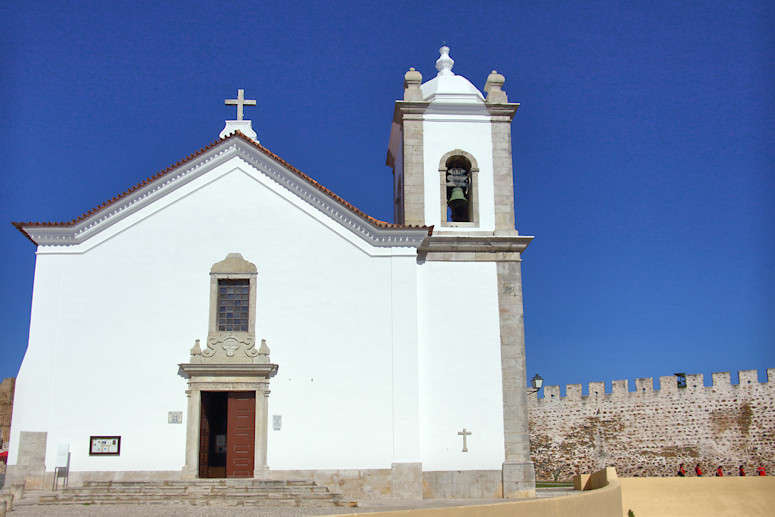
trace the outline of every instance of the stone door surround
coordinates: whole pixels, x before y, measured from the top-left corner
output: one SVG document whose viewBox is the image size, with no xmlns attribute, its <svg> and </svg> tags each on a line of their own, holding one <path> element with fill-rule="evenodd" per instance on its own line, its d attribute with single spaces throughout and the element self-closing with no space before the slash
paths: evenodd
<svg viewBox="0 0 775 517">
<path fill-rule="evenodd" d="M 187 397 L 186 458 L 181 477 L 185 479 L 196 479 L 199 474 L 201 395 L 203 391 L 254 392 L 256 401 L 255 416 L 254 478 L 268 477 L 269 472 L 267 461 L 267 432 L 269 381 L 278 371 L 278 365 L 270 363 L 269 350 L 265 340 L 261 340 L 261 345 L 257 350 L 255 332 L 258 269 L 254 264 L 246 260 L 238 253 L 229 253 L 225 259 L 213 265 L 210 272 L 210 303 L 208 336 L 204 350 L 197 339 L 190 353 L 190 363 L 179 364 L 179 374 L 188 379 Z M 247 330 L 218 329 L 219 280 L 243 280 L 249 285 Z"/>
<path fill-rule="evenodd" d="M 205 365 L 188 363 L 179 365 L 182 373 L 188 377 L 189 388 L 186 392 L 188 398 L 186 440 L 186 459 L 181 475 L 181 479 L 197 479 L 199 474 L 199 465 L 201 393 L 205 391 L 255 392 L 256 401 L 255 422 L 255 439 L 254 478 L 268 478 L 269 470 L 267 463 L 267 434 L 269 379 L 275 375 L 278 368 L 277 364 L 225 365 Z"/>
</svg>

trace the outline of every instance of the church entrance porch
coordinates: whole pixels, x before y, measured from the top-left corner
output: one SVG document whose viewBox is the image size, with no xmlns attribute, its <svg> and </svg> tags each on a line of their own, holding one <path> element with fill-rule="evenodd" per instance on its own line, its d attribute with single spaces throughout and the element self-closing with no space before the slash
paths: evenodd
<svg viewBox="0 0 775 517">
<path fill-rule="evenodd" d="M 255 423 L 256 401 L 255 392 L 212 392 L 206 391 L 201 393 L 199 464 L 199 478 L 250 478 L 254 477 L 255 443 Z"/>
<path fill-rule="evenodd" d="M 261 356 L 265 362 L 252 364 L 211 364 L 196 362 L 196 355 L 192 354 L 194 361 L 179 365 L 179 373 L 188 379 L 188 405 L 186 421 L 186 456 L 181 479 L 212 478 L 267 478 L 269 474 L 267 463 L 267 432 L 269 379 L 276 374 L 278 366 L 268 362 L 268 348 L 264 343 L 262 349 L 267 352 Z"/>
</svg>

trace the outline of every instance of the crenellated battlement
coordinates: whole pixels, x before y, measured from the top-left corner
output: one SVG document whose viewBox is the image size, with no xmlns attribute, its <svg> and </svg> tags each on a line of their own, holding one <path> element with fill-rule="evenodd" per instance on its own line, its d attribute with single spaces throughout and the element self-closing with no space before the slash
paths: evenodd
<svg viewBox="0 0 775 517">
<path fill-rule="evenodd" d="M 565 396 L 561 396 L 560 385 L 544 386 L 544 398 L 538 398 L 534 395 L 529 396 L 529 406 L 533 406 L 568 401 L 600 401 L 604 400 L 619 401 L 628 398 L 636 398 L 646 396 L 689 396 L 701 393 L 719 393 L 723 391 L 730 391 L 733 395 L 735 391 L 757 389 L 772 389 L 775 384 L 775 367 L 767 370 L 767 381 L 762 383 L 758 382 L 758 370 L 748 370 L 738 371 L 739 384 L 732 384 L 730 372 L 712 372 L 712 386 L 704 386 L 704 374 L 689 374 L 685 375 L 686 387 L 679 387 L 677 375 L 659 376 L 659 389 L 654 389 L 654 378 L 640 378 L 635 380 L 635 390 L 630 392 L 628 380 L 613 380 L 610 384 L 610 391 L 606 392 L 606 382 L 592 382 L 588 383 L 587 395 L 583 395 L 582 384 L 566 384 Z"/>
<path fill-rule="evenodd" d="M 622 476 L 673 476 L 681 462 L 692 466 L 700 463 L 704 469 L 714 469 L 720 464 L 729 476 L 742 464 L 749 474 L 764 465 L 769 472 L 775 468 L 775 369 L 767 369 L 767 382 L 759 382 L 757 370 L 738 371 L 738 384 L 732 384 L 730 372 L 711 373 L 712 385 L 706 387 L 704 374 L 675 375 L 636 379 L 633 386 L 627 379 L 609 382 L 590 382 L 584 392 L 582 384 L 568 384 L 563 397 L 559 386 L 545 386 L 543 399 L 529 394 L 529 422 L 532 457 L 539 479 L 568 478 L 577 473 L 613 465 Z"/>
</svg>

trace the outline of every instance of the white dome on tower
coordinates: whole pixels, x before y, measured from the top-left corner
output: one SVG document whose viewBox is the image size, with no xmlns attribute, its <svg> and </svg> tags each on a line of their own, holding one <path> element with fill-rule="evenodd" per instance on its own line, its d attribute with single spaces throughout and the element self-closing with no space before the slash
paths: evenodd
<svg viewBox="0 0 775 517">
<path fill-rule="evenodd" d="M 452 67 L 455 63 L 449 55 L 450 48 L 444 45 L 440 50 L 441 55 L 435 64 L 438 72 L 436 77 L 421 85 L 423 100 L 432 102 L 437 101 L 460 103 L 484 103 L 484 96 L 472 83 L 462 76 L 456 75 L 452 72 Z"/>
</svg>

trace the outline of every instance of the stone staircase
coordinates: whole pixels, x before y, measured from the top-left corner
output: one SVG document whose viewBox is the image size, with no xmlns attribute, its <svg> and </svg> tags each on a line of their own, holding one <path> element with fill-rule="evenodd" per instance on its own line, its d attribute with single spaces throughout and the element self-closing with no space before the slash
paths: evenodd
<svg viewBox="0 0 775 517">
<path fill-rule="evenodd" d="M 66 488 L 40 495 L 36 504 L 167 504 L 174 503 L 196 505 L 250 506 L 283 507 L 322 507 L 357 506 L 357 502 L 343 501 L 341 494 L 333 493 L 325 486 L 318 486 L 314 481 L 266 480 L 244 479 L 219 479 L 215 480 L 171 481 L 129 481 L 125 482 L 113 481 L 85 481 L 83 487 Z"/>
</svg>

